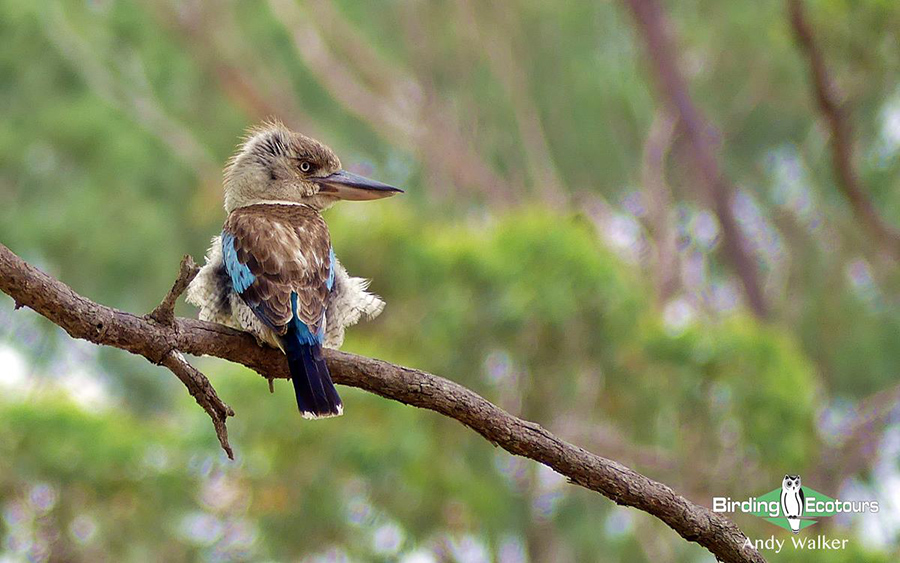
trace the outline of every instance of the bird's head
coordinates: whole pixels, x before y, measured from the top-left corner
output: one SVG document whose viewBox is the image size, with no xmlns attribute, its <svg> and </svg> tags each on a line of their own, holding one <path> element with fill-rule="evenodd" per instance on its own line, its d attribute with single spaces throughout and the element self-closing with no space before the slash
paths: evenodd
<svg viewBox="0 0 900 563">
<path fill-rule="evenodd" d="M 267 202 L 300 203 L 322 211 L 339 200 L 375 200 L 403 192 L 399 189 L 343 170 L 339 159 L 329 147 L 313 139 L 292 131 L 277 122 L 269 122 L 251 130 L 228 164 L 225 173 L 225 208 L 228 213 L 239 207 Z"/>
</svg>

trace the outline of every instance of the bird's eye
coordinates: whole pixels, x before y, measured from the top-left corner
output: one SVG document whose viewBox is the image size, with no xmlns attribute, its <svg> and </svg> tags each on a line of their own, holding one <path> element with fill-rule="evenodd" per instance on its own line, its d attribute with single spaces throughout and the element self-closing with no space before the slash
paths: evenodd
<svg viewBox="0 0 900 563">
<path fill-rule="evenodd" d="M 310 162 L 306 161 L 302 161 L 299 167 L 301 171 L 305 173 L 310 171 L 311 170 L 311 166 Z"/>
</svg>

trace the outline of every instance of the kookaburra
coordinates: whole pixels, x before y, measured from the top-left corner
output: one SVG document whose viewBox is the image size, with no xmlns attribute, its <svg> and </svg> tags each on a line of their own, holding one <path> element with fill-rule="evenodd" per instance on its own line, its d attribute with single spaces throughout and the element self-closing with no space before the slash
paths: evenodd
<svg viewBox="0 0 900 563">
<path fill-rule="evenodd" d="M 286 355 L 300 412 L 306 419 L 341 415 L 342 405 L 323 358 L 322 347 L 338 348 L 343 342 L 344 328 L 355 323 L 363 316 L 371 318 L 380 313 L 385 303 L 377 296 L 367 292 L 367 280 L 350 277 L 334 255 L 327 225 L 320 213 L 338 200 L 374 200 L 401 193 L 400 189 L 344 171 L 335 153 L 321 142 L 291 131 L 278 122 L 269 122 L 251 131 L 227 165 L 224 178 L 224 205 L 227 216 L 221 235 L 214 238 L 204 265 L 187 290 L 187 300 L 200 308 L 200 318 L 253 333 L 259 342 L 279 348 Z"/>
</svg>

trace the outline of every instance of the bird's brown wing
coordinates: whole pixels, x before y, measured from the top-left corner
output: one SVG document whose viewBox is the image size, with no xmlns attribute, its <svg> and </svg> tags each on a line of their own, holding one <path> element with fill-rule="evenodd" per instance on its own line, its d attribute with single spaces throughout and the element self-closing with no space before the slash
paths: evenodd
<svg viewBox="0 0 900 563">
<path fill-rule="evenodd" d="M 285 334 L 291 321 L 295 318 L 304 323 L 311 334 L 317 334 L 322 327 L 329 288 L 329 279 L 332 266 L 330 236 L 325 222 L 317 212 L 303 205 L 259 204 L 237 209 L 230 214 L 223 228 L 223 256 L 235 290 L 263 322 L 278 334 Z M 296 312 L 292 302 L 296 299 Z"/>
</svg>

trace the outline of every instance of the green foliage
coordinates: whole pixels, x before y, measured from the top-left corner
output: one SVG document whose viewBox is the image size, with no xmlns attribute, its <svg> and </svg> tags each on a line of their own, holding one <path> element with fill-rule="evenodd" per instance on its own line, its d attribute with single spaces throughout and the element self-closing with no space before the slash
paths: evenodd
<svg viewBox="0 0 900 563">
<path fill-rule="evenodd" d="M 199 481 L 182 469 L 174 472 L 167 467 L 168 463 L 185 464 L 180 455 L 191 455 L 172 431 L 155 429 L 121 411 L 100 415 L 90 414 L 57 397 L 48 397 L 34 404 L 0 402 L 0 491 L 6 511 L 2 530 L 9 541 L 19 541 L 31 546 L 28 551 L 35 554 L 50 550 L 86 560 L 102 555 L 122 560 L 140 560 L 140 554 L 172 552 L 185 561 L 194 550 L 174 535 L 169 523 L 178 520 L 192 504 L 191 493 Z M 166 456 L 166 466 L 154 462 L 158 455 Z"/>
</svg>

